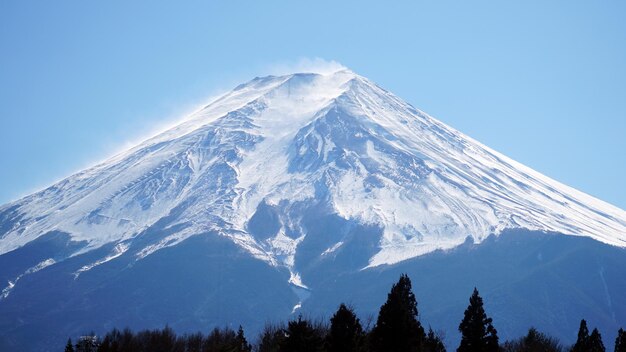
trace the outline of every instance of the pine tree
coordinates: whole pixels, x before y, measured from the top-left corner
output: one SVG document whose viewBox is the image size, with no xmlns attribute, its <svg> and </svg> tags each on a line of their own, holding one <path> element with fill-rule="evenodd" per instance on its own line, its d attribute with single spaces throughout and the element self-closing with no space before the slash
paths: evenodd
<svg viewBox="0 0 626 352">
<path fill-rule="evenodd" d="M 626 331 L 624 331 L 621 327 L 618 332 L 618 335 L 615 342 L 615 347 L 614 351 L 617 352 L 626 352 Z"/>
<path fill-rule="evenodd" d="M 606 350 L 604 345 L 603 344 L 602 340 L 601 335 L 597 329 L 598 328 L 594 328 L 589 338 L 589 347 L 588 351 L 591 352 L 605 352 Z"/>
<path fill-rule="evenodd" d="M 239 344 L 237 340 L 237 335 L 232 329 L 228 328 L 214 328 L 211 333 L 207 335 L 203 342 L 203 347 L 202 347 L 204 351 L 238 351 Z"/>
<path fill-rule="evenodd" d="M 478 291 L 475 287 L 473 293 L 470 299 L 470 304 L 464 313 L 464 317 L 459 326 L 459 330 L 462 335 L 460 346 L 458 347 L 457 352 L 485 352 L 498 351 L 499 349 L 497 330 L 493 327 L 491 318 L 487 317 L 483 307 L 483 300 L 479 295 Z"/>
<path fill-rule="evenodd" d="M 201 352 L 202 350 L 202 345 L 203 339 L 204 337 L 202 333 L 198 332 L 199 333 L 194 333 L 186 336 L 185 341 L 185 351 L 188 352 Z"/>
<path fill-rule="evenodd" d="M 69 338 L 66 345 L 65 350 L 65 352 L 74 352 L 74 348 L 72 343 L 71 338 Z"/>
<path fill-rule="evenodd" d="M 371 334 L 371 343 L 372 351 L 377 352 L 409 352 L 420 351 L 425 338 L 425 333 L 421 324 L 418 320 L 417 302 L 412 291 L 411 282 L 407 275 L 403 274 L 397 283 L 393 285 L 386 301 L 381 307 L 376 324 Z"/>
<path fill-rule="evenodd" d="M 257 349 L 258 352 L 278 352 L 281 346 L 286 338 L 285 334 L 286 330 L 282 326 L 272 325 L 266 325 L 266 326 L 261 334 L 260 339 L 259 345 Z"/>
<path fill-rule="evenodd" d="M 107 338 L 105 337 L 101 343 L 99 345 L 97 349 L 97 352 L 109 352 L 112 350 L 111 341 Z"/>
<path fill-rule="evenodd" d="M 237 344 L 236 348 L 236 352 L 251 352 L 252 348 L 250 344 L 248 344 L 247 340 L 246 340 L 242 326 L 239 326 L 239 328 L 236 337 L 236 344 Z"/>
<path fill-rule="evenodd" d="M 316 331 L 309 321 L 299 316 L 297 320 L 289 321 L 286 333 L 286 337 L 280 348 L 280 352 L 317 352 L 322 351 L 323 345 L 323 340 L 318 331 Z"/>
<path fill-rule="evenodd" d="M 359 320 L 351 309 L 342 303 L 331 319 L 330 331 L 326 339 L 326 350 L 329 352 L 345 352 L 358 351 L 363 341 L 363 330 Z"/>
<path fill-rule="evenodd" d="M 427 333 L 426 338 L 423 345 L 423 351 L 426 352 L 446 352 L 445 346 L 444 345 L 440 337 L 436 335 L 432 329 L 433 328 L 429 328 L 429 332 Z"/>
<path fill-rule="evenodd" d="M 571 352 L 589 352 L 589 339 L 590 337 L 586 322 L 583 318 L 580 323 L 577 340 L 575 344 L 572 348 Z"/>
</svg>

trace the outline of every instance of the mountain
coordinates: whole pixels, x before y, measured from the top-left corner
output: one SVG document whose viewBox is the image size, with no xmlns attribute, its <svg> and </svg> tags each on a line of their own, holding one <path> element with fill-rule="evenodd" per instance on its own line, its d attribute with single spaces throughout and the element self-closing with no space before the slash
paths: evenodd
<svg viewBox="0 0 626 352">
<path fill-rule="evenodd" d="M 495 303 L 494 324 L 500 320 L 505 334 L 519 335 L 532 324 L 571 341 L 580 315 L 609 330 L 626 324 L 626 265 L 626 212 L 553 180 L 502 155 L 420 111 L 365 78 L 345 69 L 329 74 L 304 73 L 257 78 L 232 90 L 170 129 L 98 165 L 71 176 L 39 192 L 0 207 L 0 282 L 7 283 L 0 296 L 0 347 L 31 343 L 34 350 L 92 329 L 101 331 L 114 326 L 157 327 L 168 323 L 178 330 L 209 329 L 215 324 L 242 324 L 251 331 L 258 331 L 267 320 L 284 319 L 297 311 L 328 315 L 343 300 L 352 301 L 365 314 L 375 313 L 392 281 L 402 272 L 412 273 L 423 314 L 450 332 L 450 343 L 459 320 L 449 315 L 460 314 L 474 284 Z"/>
</svg>

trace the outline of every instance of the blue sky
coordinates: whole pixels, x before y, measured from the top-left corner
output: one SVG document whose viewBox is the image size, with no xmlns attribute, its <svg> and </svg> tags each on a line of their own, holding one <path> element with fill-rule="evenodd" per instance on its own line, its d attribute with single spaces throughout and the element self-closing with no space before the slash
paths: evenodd
<svg viewBox="0 0 626 352">
<path fill-rule="evenodd" d="M 305 58 L 335 60 L 388 89 L 410 103 L 489 146 L 549 176 L 626 209 L 626 26 L 624 1 L 437 1 L 377 2 L 359 1 L 196 1 L 4 1 L 0 3 L 0 204 L 25 195 L 106 157 L 142 139 L 218 93 L 257 76 L 294 66 Z"/>
</svg>

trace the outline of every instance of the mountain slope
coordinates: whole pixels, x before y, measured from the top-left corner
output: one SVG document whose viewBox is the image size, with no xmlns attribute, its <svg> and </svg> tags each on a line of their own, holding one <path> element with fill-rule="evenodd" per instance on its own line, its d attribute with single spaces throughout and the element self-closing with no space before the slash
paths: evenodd
<svg viewBox="0 0 626 352">
<path fill-rule="evenodd" d="M 498 153 L 416 109 L 365 78 L 345 69 L 326 75 L 307 73 L 259 78 L 239 86 L 190 116 L 185 122 L 146 141 L 129 150 L 32 195 L 0 207 L 0 280 L 7 282 L 0 296 L 0 309 L 10 309 L 16 317 L 30 309 L 64 311 L 62 307 L 24 305 L 34 299 L 28 288 L 42 287 L 44 281 L 55 287 L 77 287 L 76 295 L 96 292 L 104 286 L 132 282 L 133 277 L 159 268 L 157 258 L 170 255 L 184 261 L 191 241 L 200 241 L 210 258 L 199 266 L 230 266 L 229 272 L 255 272 L 273 282 L 286 305 L 272 309 L 260 302 L 266 311 L 289 312 L 309 298 L 314 303 L 321 276 L 361 275 L 404 267 L 426 255 L 461 246 L 470 238 L 476 244 L 507 231 L 519 230 L 530 235 L 533 231 L 587 237 L 611 246 L 626 248 L 626 212 L 542 175 Z M 201 303 L 188 309 L 197 312 L 199 321 L 215 321 Z M 231 292 L 216 288 L 216 299 Z M 214 242 L 225 248 L 223 252 L 213 252 Z M 164 322 L 157 313 L 151 323 Z M 194 283 L 193 273 L 184 273 Z M 243 268 L 250 263 L 254 270 Z"/>
<path fill-rule="evenodd" d="M 370 266 L 390 264 L 438 249 L 453 248 L 471 236 L 477 241 L 506 228 L 524 228 L 587 236 L 611 245 L 626 246 L 626 212 L 561 184 L 503 156 L 417 110 L 362 77 L 347 70 L 328 75 L 306 74 L 259 78 L 237 88 L 193 115 L 185 122 L 104 163 L 70 177 L 49 188 L 3 207 L 0 211 L 3 228 L 0 253 L 6 253 L 52 230 L 67 232 L 74 241 L 87 241 L 81 253 L 108 243 L 119 243 L 118 253 L 129 247 L 125 243 L 140 235 L 146 228 L 169 216 L 168 227 L 178 226 L 179 230 L 146 246 L 136 255 L 141 258 L 163 247 L 174 245 L 191 235 L 209 230 L 217 230 L 257 256 L 272 263 L 285 253 L 292 253 L 303 234 L 298 228 L 298 214 L 291 214 L 291 208 L 300 203 L 323 203 L 329 212 L 367 224 L 374 224 L 382 228 L 381 249 L 370 261 Z M 269 238 L 259 238 L 250 233 L 248 225 L 261 204 L 274 210 L 280 216 Z"/>
</svg>

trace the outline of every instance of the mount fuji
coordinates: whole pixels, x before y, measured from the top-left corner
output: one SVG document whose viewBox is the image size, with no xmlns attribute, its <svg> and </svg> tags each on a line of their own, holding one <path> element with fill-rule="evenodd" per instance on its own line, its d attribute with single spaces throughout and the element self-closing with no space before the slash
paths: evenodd
<svg viewBox="0 0 626 352">
<path fill-rule="evenodd" d="M 265 322 L 285 319 L 301 312 L 314 316 L 329 315 L 341 301 L 351 303 L 362 316 L 375 314 L 392 282 L 404 271 L 413 279 L 422 319 L 447 332 L 447 343 L 459 340 L 454 334 L 472 287 L 478 286 L 503 338 L 516 337 L 533 325 L 567 341 L 573 340 L 581 317 L 598 326 L 609 337 L 626 324 L 626 212 L 547 177 L 491 149 L 422 112 L 363 77 L 345 69 L 327 74 L 305 73 L 257 78 L 236 88 L 189 116 L 185 121 L 100 164 L 80 172 L 25 198 L 0 206 L 0 338 L 0 347 L 25 346 L 39 351 L 63 344 L 68 338 L 94 329 L 98 333 L 113 327 L 153 328 L 169 324 L 178 331 L 208 330 L 214 326 L 242 324 L 249 332 L 258 332 Z"/>
</svg>

